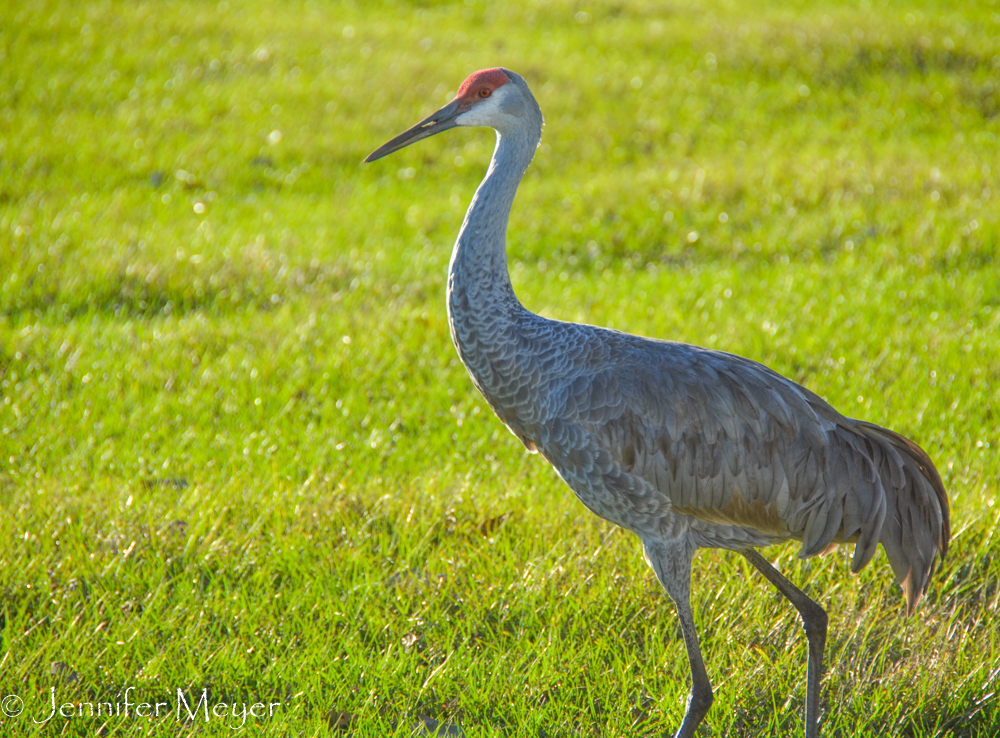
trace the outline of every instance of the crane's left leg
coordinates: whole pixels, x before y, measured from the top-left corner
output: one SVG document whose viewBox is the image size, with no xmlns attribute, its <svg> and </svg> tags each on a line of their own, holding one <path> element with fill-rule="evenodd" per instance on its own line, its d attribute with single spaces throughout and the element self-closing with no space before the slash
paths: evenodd
<svg viewBox="0 0 1000 738">
<path fill-rule="evenodd" d="M 805 713 L 805 738 L 818 738 L 818 708 L 823 655 L 827 630 L 828 617 L 822 607 L 807 596 L 779 572 L 754 549 L 748 549 L 741 552 L 748 561 L 783 594 L 797 609 L 803 621 L 809 648 Z"/>
<path fill-rule="evenodd" d="M 646 560 L 650 564 L 664 588 L 676 605 L 692 674 L 692 683 L 682 723 L 674 738 L 691 738 L 713 702 L 713 694 L 701 653 L 690 604 L 690 588 L 691 566 L 694 548 L 686 539 L 670 541 L 643 540 L 643 550 Z"/>
</svg>

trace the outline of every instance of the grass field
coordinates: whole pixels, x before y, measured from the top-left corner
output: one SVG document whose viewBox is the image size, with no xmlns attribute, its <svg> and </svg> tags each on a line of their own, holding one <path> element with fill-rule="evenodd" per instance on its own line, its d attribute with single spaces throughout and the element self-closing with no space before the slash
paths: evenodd
<svg viewBox="0 0 1000 738">
<path fill-rule="evenodd" d="M 443 296 L 451 243 L 493 148 L 489 130 L 456 130 L 369 166 L 360 162 L 372 149 L 443 104 L 471 70 L 501 64 L 525 75 L 547 117 L 544 139 L 511 214 L 509 258 L 514 285 L 526 306 L 543 314 L 724 349 L 762 362 L 818 392 L 846 414 L 889 426 L 917 440 L 937 462 L 952 499 L 953 551 L 911 620 L 882 553 L 857 577 L 849 575 L 849 550 L 801 563 L 794 544 L 764 552 L 831 613 L 822 717 L 824 736 L 995 736 L 1000 734 L 1000 528 L 997 517 L 1000 429 L 1000 3 L 892 2 L 425 2 L 20 2 L 0 8 L 0 704 L 3 735 L 233 735 L 408 735 L 419 722 L 462 736 L 658 736 L 679 726 L 690 674 L 673 607 L 642 560 L 637 540 L 590 515 L 539 456 L 529 457 L 478 396 L 450 344 Z M 692 600 L 716 697 L 705 735 L 782 736 L 801 732 L 806 650 L 796 613 L 735 554 L 705 550 L 696 555 Z M 177 717 L 179 688 L 194 702 L 264 704 L 251 715 Z M 106 717 L 125 697 L 168 707 Z M 71 709 L 45 722 L 53 697 Z"/>
</svg>

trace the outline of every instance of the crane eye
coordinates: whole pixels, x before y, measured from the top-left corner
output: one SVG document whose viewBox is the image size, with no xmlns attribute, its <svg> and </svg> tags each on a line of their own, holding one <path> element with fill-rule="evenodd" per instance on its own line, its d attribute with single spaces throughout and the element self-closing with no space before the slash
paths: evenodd
<svg viewBox="0 0 1000 738">
<path fill-rule="evenodd" d="M 478 93 L 479 97 L 483 98 L 487 98 L 491 96 L 492 92 L 489 88 L 483 87 L 485 88 L 480 89 Z"/>
</svg>

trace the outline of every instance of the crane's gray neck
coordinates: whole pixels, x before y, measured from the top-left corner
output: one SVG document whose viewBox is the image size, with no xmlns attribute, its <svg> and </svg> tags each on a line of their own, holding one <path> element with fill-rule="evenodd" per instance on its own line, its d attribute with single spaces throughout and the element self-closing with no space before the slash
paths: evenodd
<svg viewBox="0 0 1000 738">
<path fill-rule="evenodd" d="M 511 285 L 506 258 L 506 232 L 509 214 L 519 183 L 533 156 L 541 135 L 540 115 L 537 124 L 526 117 L 516 129 L 498 133 L 497 143 L 489 169 L 471 202 L 452 254 L 449 270 L 448 289 L 448 311 L 453 339 L 462 359 L 476 378 L 476 345 L 480 339 L 495 343 L 501 341 L 517 314 L 524 310 L 515 296 Z"/>
</svg>

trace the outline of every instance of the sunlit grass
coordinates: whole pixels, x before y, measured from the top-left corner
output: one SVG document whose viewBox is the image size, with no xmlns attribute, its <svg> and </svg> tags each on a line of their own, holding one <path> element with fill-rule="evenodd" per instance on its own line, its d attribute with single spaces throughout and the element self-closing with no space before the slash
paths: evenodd
<svg viewBox="0 0 1000 738">
<path fill-rule="evenodd" d="M 465 735 L 661 735 L 680 724 L 689 672 L 672 607 L 641 558 L 636 539 L 590 516 L 539 457 L 528 457 L 476 393 L 451 347 L 443 302 L 449 248 L 493 147 L 489 131 L 452 131 L 372 165 L 359 164 L 370 150 L 444 103 L 471 70 L 501 64 L 525 75 L 546 114 L 546 131 L 511 215 L 509 252 L 513 284 L 527 307 L 547 315 L 715 347 L 761 361 L 819 393 L 847 414 L 887 425 L 917 440 L 937 462 L 952 499 L 953 551 L 914 618 L 906 619 L 884 556 L 851 578 L 845 551 L 800 563 L 794 545 L 765 552 L 832 615 L 822 713 L 825 735 L 992 736 L 1000 732 L 997 507 L 1000 382 L 997 180 L 1000 121 L 1000 4 L 896 4 L 576 3 L 54 2 L 27 1 L 0 12 L 0 385 L 0 695 L 20 694 L 28 711 L 0 721 L 7 735 L 177 734 L 177 720 L 60 718 L 35 726 L 52 686 L 65 701 L 113 700 L 130 685 L 147 700 L 208 688 L 217 702 L 282 702 L 279 713 L 247 724 L 276 735 L 322 735 L 350 722 L 353 735 L 407 735 L 420 718 L 460 725 Z M 806 643 L 793 610 L 733 554 L 702 550 L 695 559 L 693 603 L 717 700 L 705 724 L 712 735 L 769 736 L 801 732 Z M 233 720 L 196 723 L 202 735 L 231 735 Z"/>
</svg>

